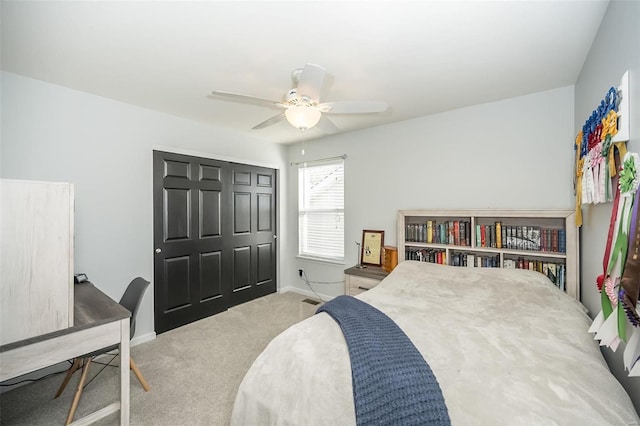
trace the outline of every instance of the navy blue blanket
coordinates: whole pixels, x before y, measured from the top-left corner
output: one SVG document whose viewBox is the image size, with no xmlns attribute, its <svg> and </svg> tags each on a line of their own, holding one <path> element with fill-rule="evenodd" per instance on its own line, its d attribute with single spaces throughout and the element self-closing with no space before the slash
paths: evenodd
<svg viewBox="0 0 640 426">
<path fill-rule="evenodd" d="M 317 309 L 317 313 L 326 312 L 340 325 L 347 342 L 351 362 L 356 421 L 358 425 L 434 425 L 441 426 L 450 425 L 450 419 L 440 387 L 428 364 L 406 335 L 395 322 L 382 312 L 361 300 L 348 296 L 339 296 Z"/>
</svg>

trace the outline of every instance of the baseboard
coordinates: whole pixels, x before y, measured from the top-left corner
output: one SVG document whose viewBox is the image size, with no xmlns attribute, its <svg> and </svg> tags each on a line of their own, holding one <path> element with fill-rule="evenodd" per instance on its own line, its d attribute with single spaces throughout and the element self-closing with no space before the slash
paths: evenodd
<svg viewBox="0 0 640 426">
<path fill-rule="evenodd" d="M 151 332 L 140 336 L 134 337 L 130 342 L 130 346 L 132 347 L 146 342 L 154 340 L 156 338 L 156 334 L 155 332 Z"/>
<path fill-rule="evenodd" d="M 289 286 L 279 289 L 279 293 L 294 292 L 317 300 L 319 296 L 324 303 L 335 298 L 335 296 L 325 295 L 327 294 L 317 293 L 317 294 L 312 291 L 298 288 L 298 287 Z"/>
</svg>

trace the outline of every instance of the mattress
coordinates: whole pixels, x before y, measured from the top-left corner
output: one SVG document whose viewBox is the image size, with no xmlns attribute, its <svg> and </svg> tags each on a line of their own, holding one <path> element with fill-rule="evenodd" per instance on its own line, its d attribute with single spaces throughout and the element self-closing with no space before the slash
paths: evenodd
<svg viewBox="0 0 640 426">
<path fill-rule="evenodd" d="M 405 260 L 378 286 L 356 297 L 387 314 L 403 330 L 426 360 L 440 384 L 452 425 L 640 425 L 640 420 L 627 394 L 609 370 L 592 335 L 587 333 L 591 321 L 584 306 L 558 289 L 543 275 L 535 271 L 494 268 L 463 268 Z M 327 313 L 319 313 L 287 329 L 273 340 L 257 358 L 240 385 L 232 413 L 231 425 L 356 425 L 349 354 L 340 327 Z"/>
</svg>

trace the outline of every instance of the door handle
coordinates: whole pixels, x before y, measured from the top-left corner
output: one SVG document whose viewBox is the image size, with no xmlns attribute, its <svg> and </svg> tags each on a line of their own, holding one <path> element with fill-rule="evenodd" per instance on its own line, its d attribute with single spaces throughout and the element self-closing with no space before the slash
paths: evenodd
<svg viewBox="0 0 640 426">
<path fill-rule="evenodd" d="M 160 248 L 156 248 L 155 251 L 156 255 L 157 254 L 161 253 L 162 250 Z"/>
</svg>

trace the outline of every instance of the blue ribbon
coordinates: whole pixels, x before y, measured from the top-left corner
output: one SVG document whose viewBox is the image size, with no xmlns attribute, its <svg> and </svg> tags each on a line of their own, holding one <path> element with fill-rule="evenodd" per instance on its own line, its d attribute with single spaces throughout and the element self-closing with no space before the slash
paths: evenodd
<svg viewBox="0 0 640 426">
<path fill-rule="evenodd" d="M 588 154 L 588 142 L 590 134 L 594 132 L 599 124 L 601 123 L 603 118 L 606 117 L 611 110 L 618 112 L 618 101 L 616 88 L 611 87 L 606 94 L 603 100 L 601 100 L 600 105 L 594 110 L 592 112 L 585 122 L 582 128 L 583 133 L 580 148 L 580 159 Z"/>
</svg>

